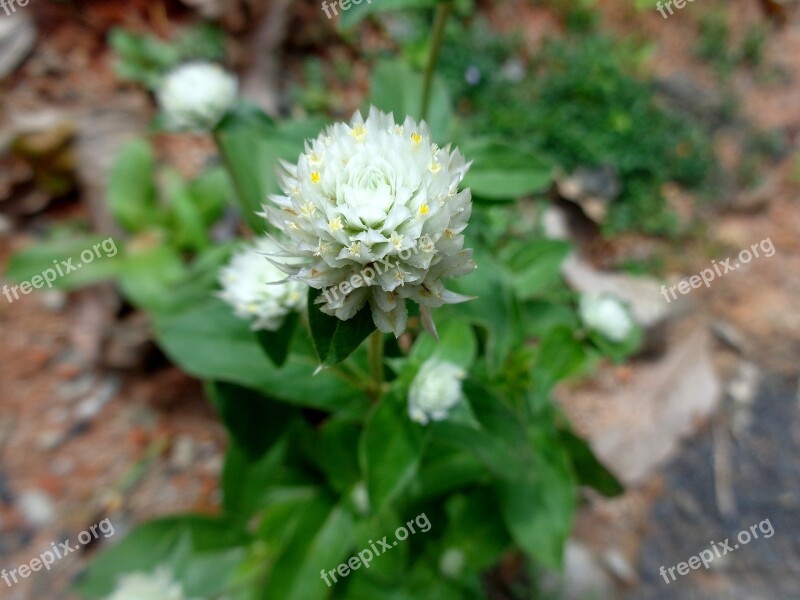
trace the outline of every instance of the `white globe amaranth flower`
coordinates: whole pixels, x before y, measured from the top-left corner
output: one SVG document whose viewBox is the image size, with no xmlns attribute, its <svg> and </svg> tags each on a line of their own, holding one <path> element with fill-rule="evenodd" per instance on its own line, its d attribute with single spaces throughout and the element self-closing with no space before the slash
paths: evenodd
<svg viewBox="0 0 800 600">
<path fill-rule="evenodd" d="M 466 376 L 466 372 L 455 364 L 435 358 L 431 358 L 424 363 L 419 370 L 410 387 L 408 397 L 408 410 L 410 419 L 425 426 L 429 421 L 439 421 L 447 418 L 449 410 L 463 400 L 462 382 Z"/>
<path fill-rule="evenodd" d="M 335 123 L 314 140 L 309 140 L 296 165 L 284 162 L 278 178 L 284 195 L 270 196 L 271 204 L 264 207 L 264 216 L 288 238 L 281 256 L 305 258 L 305 265 L 285 267 L 287 273 L 324 293 L 317 300 L 322 312 L 348 321 L 368 302 L 377 329 L 399 335 L 407 328 L 407 299 L 419 304 L 424 327 L 436 335 L 429 309 L 470 299 L 446 290 L 440 279 L 466 275 L 475 268 L 471 250 L 463 248 L 463 236 L 472 208 L 470 189 L 458 190 L 469 166 L 459 151 L 433 144 L 428 127 L 407 117 L 401 125 L 391 116 L 372 107 L 366 120 L 357 112 L 350 123 Z"/>
<path fill-rule="evenodd" d="M 628 310 L 622 302 L 615 297 L 607 294 L 595 295 L 586 294 L 580 297 L 579 306 L 579 314 L 585 326 L 596 331 L 613 342 L 621 342 L 628 338 L 634 328 L 634 322 Z"/>
<path fill-rule="evenodd" d="M 217 296 L 234 308 L 237 317 L 252 320 L 251 328 L 255 330 L 264 329 L 274 331 L 280 327 L 288 313 L 301 310 L 305 303 L 308 287 L 302 282 L 290 279 L 267 258 L 280 249 L 270 238 L 260 238 L 233 256 L 229 264 L 220 271 L 219 279 L 222 289 Z"/>
<path fill-rule="evenodd" d="M 119 580 L 115 591 L 106 600 L 188 600 L 184 594 L 181 584 L 173 580 L 170 571 L 164 568 L 160 568 L 152 573 L 137 572 L 124 575 Z"/>
<path fill-rule="evenodd" d="M 157 98 L 168 129 L 179 131 L 190 130 L 209 130 L 216 126 L 236 101 L 238 90 L 237 78 L 216 63 L 200 62 L 181 64 L 167 74 L 157 92 Z"/>
</svg>

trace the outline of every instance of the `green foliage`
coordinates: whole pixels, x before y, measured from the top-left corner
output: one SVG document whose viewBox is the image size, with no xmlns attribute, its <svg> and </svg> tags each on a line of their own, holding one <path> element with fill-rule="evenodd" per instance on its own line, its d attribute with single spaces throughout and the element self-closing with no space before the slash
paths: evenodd
<svg viewBox="0 0 800 600">
<path fill-rule="evenodd" d="M 675 220 L 665 207 L 660 188 L 667 181 L 676 181 L 691 187 L 704 184 L 714 164 L 711 146 L 704 132 L 685 117 L 665 111 L 655 103 L 651 84 L 636 77 L 632 49 L 593 33 L 547 44 L 534 58 L 535 72 L 517 81 L 504 74 L 498 63 L 498 56 L 514 52 L 514 46 L 488 40 L 479 41 L 493 59 L 466 54 L 456 46 L 454 50 L 446 49 L 443 57 L 444 67 L 454 81 L 463 79 L 465 71 L 473 67 L 481 74 L 479 83 L 473 86 L 462 84 L 470 101 L 466 107 L 466 123 L 470 134 L 503 139 L 521 152 L 527 151 L 537 156 L 540 163 L 553 162 L 567 173 L 580 166 L 613 166 L 621 178 L 622 193 L 611 208 L 606 231 L 637 230 L 654 233 L 675 231 Z"/>
<path fill-rule="evenodd" d="M 168 566 L 189 596 L 253 600 L 360 600 L 364 598 L 469 600 L 487 598 L 481 577 L 511 553 L 522 554 L 530 567 L 560 567 L 582 484 L 609 495 L 621 492 L 620 484 L 596 459 L 588 445 L 574 434 L 551 400 L 554 387 L 565 379 L 588 374 L 602 356 L 618 359 L 634 352 L 638 336 L 614 345 L 581 327 L 576 298 L 559 276 L 571 245 L 542 237 L 519 214 L 512 200 L 541 193 L 551 187 L 554 169 L 613 162 L 626 184 L 614 226 L 641 224 L 653 205 L 640 199 L 671 178 L 701 179 L 705 168 L 691 161 L 702 156 L 690 126 L 654 107 L 648 86 L 629 75 L 606 41 L 592 36 L 575 48 L 552 44 L 540 58 L 542 73 L 516 85 L 497 74 L 494 51 L 475 56 L 484 77 L 478 85 L 462 82 L 464 47 L 448 59 L 458 78 L 435 77 L 429 118 L 435 137 L 445 144 L 455 122 L 452 91 L 481 110 L 466 108 L 466 127 L 459 130 L 463 152 L 474 163 L 467 182 L 477 199 L 465 246 L 473 249 L 478 270 L 446 286 L 474 299 L 435 310 L 438 340 L 421 330 L 421 319 L 412 306 L 408 331 L 398 340 L 374 335 L 368 357 L 363 342 L 375 329 L 368 307 L 346 322 L 322 314 L 315 301 L 320 292 L 311 290 L 305 310 L 274 332 L 255 332 L 214 294 L 216 274 L 232 248 L 215 246 L 210 232 L 230 200 L 254 233 L 262 233 L 264 220 L 254 214 L 278 187 L 275 172 L 281 158 L 295 162 L 305 138 L 318 134 L 322 122 L 273 121 L 254 106 L 240 105 L 213 132 L 228 174 L 216 168 L 188 182 L 169 169 L 158 169 L 149 145 L 138 141 L 126 147 L 112 174 L 110 201 L 113 213 L 132 238 L 122 253 L 125 268 L 114 273 L 127 296 L 150 313 L 159 346 L 180 369 L 205 381 L 207 393 L 231 437 L 222 475 L 223 511 L 217 518 L 179 517 L 145 524 L 97 559 L 80 588 L 91 598 L 107 595 L 120 575 Z M 464 373 L 463 397 L 445 418 L 422 425 L 409 418 L 409 391 L 424 364 L 433 360 L 450 362 Z M 418 118 L 423 77 L 414 63 L 378 60 L 373 71 L 370 100 L 381 109 Z M 329 587 L 319 576 L 386 536 L 390 549 Z M 341 15 L 343 28 L 370 14 L 405 8 L 433 8 L 435 0 L 389 0 L 355 5 Z M 141 72 L 155 71 L 167 62 L 164 48 L 150 42 L 140 49 Z M 392 534 L 425 516 L 429 527 L 393 544 Z M 645 225 L 656 230 L 657 216 Z"/>
<path fill-rule="evenodd" d="M 206 24 L 188 28 L 179 33 L 174 40 L 168 42 L 147 34 L 138 34 L 118 28 L 111 30 L 109 37 L 109 43 L 119 58 L 116 67 L 116 73 L 120 79 L 137 83 L 152 90 L 157 88 L 165 72 L 182 62 L 190 60 L 200 60 L 219 61 L 225 58 L 225 41 L 223 32 L 210 24 Z"/>
</svg>

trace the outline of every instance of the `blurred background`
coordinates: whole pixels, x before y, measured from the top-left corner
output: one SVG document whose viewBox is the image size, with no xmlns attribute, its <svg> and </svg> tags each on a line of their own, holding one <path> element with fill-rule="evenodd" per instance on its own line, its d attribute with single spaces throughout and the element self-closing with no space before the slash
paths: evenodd
<svg viewBox="0 0 800 600">
<path fill-rule="evenodd" d="M 562 584 L 566 598 L 791 600 L 800 597 L 800 210 L 800 14 L 794 0 L 698 0 L 668 14 L 648 0 L 458 0 L 445 36 L 431 114 L 434 135 L 445 142 L 451 133 L 500 134 L 521 151 L 548 157 L 556 169 L 555 183 L 541 195 L 519 199 L 522 210 L 538 212 L 550 237 L 569 239 L 578 250 L 561 267 L 565 279 L 577 292 L 612 291 L 630 303 L 647 336 L 643 350 L 625 365 L 604 364 L 595 376 L 560 386 L 558 401 L 601 459 L 628 489 L 613 501 L 586 493 L 567 552 L 563 583 L 545 580 L 526 596 L 510 596 L 499 572 L 494 598 L 545 597 Z M 188 60 L 217 60 L 239 75 L 243 95 L 272 116 L 346 121 L 370 93 L 391 103 L 403 93 L 401 70 L 424 65 L 431 11 L 392 11 L 393 0 L 372 0 L 329 18 L 318 1 L 263 0 L 34 1 L 0 10 L 0 285 L 16 284 L 35 259 L 47 265 L 58 256 L 44 243 L 66 243 L 75 232 L 124 239 L 109 209 L 109 183 L 117 156 L 135 138 L 149 135 L 157 159 L 187 181 L 220 165 L 211 139 L 205 134 L 169 134 L 159 127 L 152 91 L 164 70 Z M 12 600 L 73 599 L 68 587 L 96 551 L 145 519 L 181 511 L 215 512 L 220 507 L 219 479 L 227 434 L 205 399 L 201 384 L 171 365 L 155 344 L 146 315 L 126 302 L 113 284 L 75 275 L 66 287 L 0 301 L 0 564 L 10 569 L 109 516 L 117 531 L 60 561 L 54 569 L 0 592 Z M 774 528 L 774 537 L 758 540 L 667 586 L 659 574 L 661 566 L 670 567 L 766 518 Z M 668 303 L 662 289 L 769 238 L 776 251 Z M 488 210 L 474 226 L 499 239 L 510 226 L 507 212 Z M 238 225 L 222 214 L 214 238 L 224 241 Z"/>
</svg>

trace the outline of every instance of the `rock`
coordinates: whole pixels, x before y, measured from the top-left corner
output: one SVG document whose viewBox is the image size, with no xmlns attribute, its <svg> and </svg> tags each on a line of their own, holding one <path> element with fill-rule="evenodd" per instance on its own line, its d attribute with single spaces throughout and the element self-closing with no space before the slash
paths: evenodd
<svg viewBox="0 0 800 600">
<path fill-rule="evenodd" d="M 613 585 L 605 571 L 593 554 L 587 547 L 576 541 L 568 541 L 565 548 L 563 593 L 561 597 L 565 600 L 583 600 L 587 598 L 610 598 L 613 594 Z"/>
<path fill-rule="evenodd" d="M 44 527 L 54 522 L 56 517 L 56 513 L 55 508 L 51 499 L 47 494 L 39 490 L 29 490 L 21 493 L 17 499 L 17 505 L 20 511 L 28 523 L 35 527 Z"/>
<path fill-rule="evenodd" d="M 36 40 L 36 28 L 32 18 L 28 13 L 18 12 L 10 16 L 2 15 L 0 19 L 0 79 L 3 79 L 15 71 L 27 57 L 34 47 Z"/>
<path fill-rule="evenodd" d="M 569 175 L 556 177 L 556 184 L 559 194 L 565 199 L 578 205 L 586 216 L 595 222 L 601 224 L 605 222 L 609 205 L 617 198 L 621 191 L 622 187 L 615 168 L 611 166 L 604 166 L 599 168 L 583 167 L 579 167 Z"/>
<path fill-rule="evenodd" d="M 667 303 L 661 292 L 661 285 L 657 280 L 647 277 L 636 277 L 622 273 L 611 273 L 598 271 L 578 255 L 574 253 L 562 263 L 562 274 L 570 286 L 578 293 L 596 295 L 605 293 L 613 295 L 626 302 L 630 307 L 635 319 L 644 328 L 654 327 L 667 319 L 672 313 L 676 305 Z"/>
<path fill-rule="evenodd" d="M 196 445 L 194 441 L 190 436 L 184 435 L 180 435 L 174 441 L 170 455 L 170 465 L 174 470 L 182 471 L 190 468 L 195 459 L 196 453 Z"/>
<path fill-rule="evenodd" d="M 74 411 L 79 420 L 90 420 L 96 416 L 108 402 L 112 400 L 119 390 L 120 386 L 120 381 L 116 378 L 107 378 L 101 385 L 98 390 L 91 395 L 80 402 Z"/>
<path fill-rule="evenodd" d="M 717 409 L 721 393 L 721 385 L 713 367 L 711 355 L 711 338 L 707 331 L 700 329 L 679 342 L 656 363 L 643 365 L 633 372 L 623 389 L 614 381 L 578 392 L 565 403 L 566 408 L 602 406 L 602 410 L 615 416 L 611 419 L 596 415 L 584 419 L 586 436 L 597 457 L 626 485 L 641 484 L 676 453 L 682 440 L 696 431 Z"/>
</svg>

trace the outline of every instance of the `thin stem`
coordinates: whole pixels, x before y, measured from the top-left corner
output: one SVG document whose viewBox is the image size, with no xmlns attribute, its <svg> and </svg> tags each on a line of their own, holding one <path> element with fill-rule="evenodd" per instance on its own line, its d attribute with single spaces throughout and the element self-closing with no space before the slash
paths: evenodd
<svg viewBox="0 0 800 600">
<path fill-rule="evenodd" d="M 369 339 L 369 363 L 372 385 L 373 396 L 376 401 L 380 396 L 383 385 L 384 368 L 383 363 L 383 359 L 384 343 L 382 331 L 376 330 L 371 335 Z"/>
<path fill-rule="evenodd" d="M 452 1 L 442 3 L 438 6 L 432 33 L 431 44 L 427 63 L 424 78 L 421 112 L 420 119 L 426 119 L 428 112 L 433 78 L 442 45 L 444 40 L 445 26 L 453 7 Z"/>
</svg>

